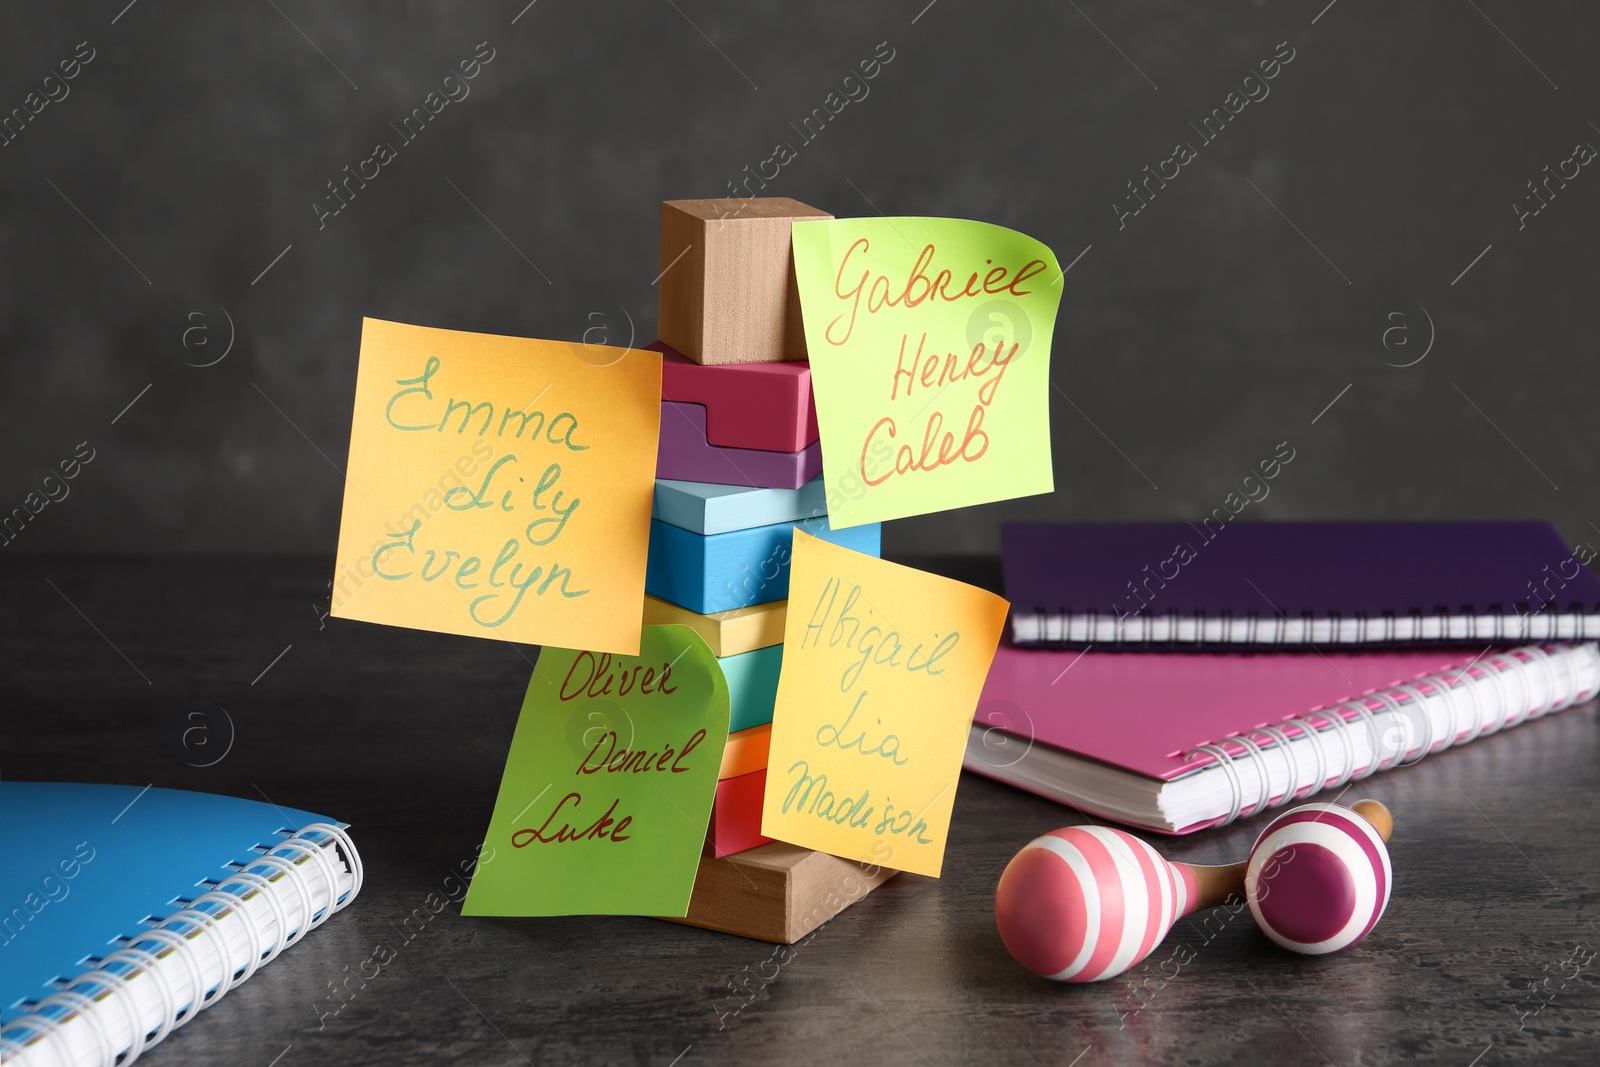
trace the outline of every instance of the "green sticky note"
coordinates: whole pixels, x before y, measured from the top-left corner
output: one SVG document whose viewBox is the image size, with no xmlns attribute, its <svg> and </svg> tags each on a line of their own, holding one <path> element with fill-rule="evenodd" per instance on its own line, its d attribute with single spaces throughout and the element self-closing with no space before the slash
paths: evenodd
<svg viewBox="0 0 1600 1067">
<path fill-rule="evenodd" d="M 796 272 L 821 437 L 830 526 L 835 529 L 1053 491 L 1049 425 L 1049 362 L 1054 323 L 1063 288 L 1063 272 L 1049 247 L 1017 231 L 973 221 L 914 217 L 797 221 L 792 228 Z"/>
<path fill-rule="evenodd" d="M 526 693 L 484 845 L 478 867 L 463 906 L 464 915 L 636 914 L 683 917 L 687 912 L 729 729 L 729 696 L 725 679 L 705 640 L 686 625 L 644 626 L 637 657 L 544 647 Z"/>
</svg>

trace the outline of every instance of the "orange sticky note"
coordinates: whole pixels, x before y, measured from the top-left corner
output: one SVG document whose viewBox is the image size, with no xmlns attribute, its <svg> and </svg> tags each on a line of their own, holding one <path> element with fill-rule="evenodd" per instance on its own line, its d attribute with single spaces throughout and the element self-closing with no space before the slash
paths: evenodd
<svg viewBox="0 0 1600 1067">
<path fill-rule="evenodd" d="M 639 649 L 647 546 L 659 430 L 661 357 L 654 352 L 445 330 L 364 319 L 331 612 L 336 617 L 474 636 L 634 655 Z"/>
<path fill-rule="evenodd" d="M 1008 606 L 1004 599 L 981 589 L 839 547 L 795 529 L 784 650 L 771 732 L 761 834 L 849 859 L 932 876 L 939 876 L 967 737 L 983 682 L 996 649 Z"/>
</svg>

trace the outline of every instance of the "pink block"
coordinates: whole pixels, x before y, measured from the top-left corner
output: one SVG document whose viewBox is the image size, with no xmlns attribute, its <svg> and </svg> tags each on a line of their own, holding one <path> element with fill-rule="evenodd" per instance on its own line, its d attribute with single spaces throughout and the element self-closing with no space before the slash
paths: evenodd
<svg viewBox="0 0 1600 1067">
<path fill-rule="evenodd" d="M 808 361 L 699 365 L 658 341 L 646 347 L 663 354 L 662 396 L 664 400 L 700 404 L 707 409 L 707 441 L 715 446 L 797 453 L 820 439 Z"/>
<path fill-rule="evenodd" d="M 760 833 L 766 773 L 764 769 L 719 781 L 708 826 L 705 853 L 718 858 L 748 850 L 773 841 Z"/>
<path fill-rule="evenodd" d="M 799 489 L 821 472 L 820 443 L 814 442 L 800 451 L 788 452 L 722 447 L 709 444 L 706 439 L 706 408 L 699 404 L 662 401 L 657 478 L 708 483 L 766 488 Z"/>
</svg>

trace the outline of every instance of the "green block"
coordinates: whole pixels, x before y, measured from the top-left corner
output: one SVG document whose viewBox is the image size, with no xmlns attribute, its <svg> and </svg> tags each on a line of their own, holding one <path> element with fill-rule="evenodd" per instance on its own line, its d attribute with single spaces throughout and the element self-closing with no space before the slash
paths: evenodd
<svg viewBox="0 0 1600 1067">
<path fill-rule="evenodd" d="M 772 719 L 782 659 L 782 644 L 717 659 L 726 679 L 730 700 L 730 732 L 770 723 Z"/>
</svg>

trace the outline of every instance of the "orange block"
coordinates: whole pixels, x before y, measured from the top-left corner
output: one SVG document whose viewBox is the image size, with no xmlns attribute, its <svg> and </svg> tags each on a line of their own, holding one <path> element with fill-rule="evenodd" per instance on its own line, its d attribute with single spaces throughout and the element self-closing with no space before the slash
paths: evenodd
<svg viewBox="0 0 1600 1067">
<path fill-rule="evenodd" d="M 768 723 L 729 734 L 718 776 L 719 780 L 731 778 L 765 769 L 767 765 L 772 724 Z"/>
</svg>

